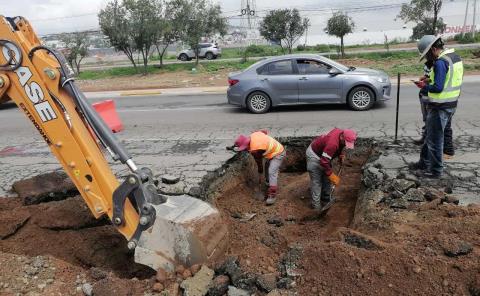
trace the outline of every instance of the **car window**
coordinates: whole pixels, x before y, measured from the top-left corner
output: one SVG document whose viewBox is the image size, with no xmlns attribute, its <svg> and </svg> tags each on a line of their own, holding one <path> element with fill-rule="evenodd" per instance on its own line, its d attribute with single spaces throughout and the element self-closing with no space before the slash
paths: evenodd
<svg viewBox="0 0 480 296">
<path fill-rule="evenodd" d="M 271 75 L 288 75 L 293 74 L 293 70 L 291 60 L 284 60 L 280 61 L 273 62 L 265 66 L 266 73 L 264 74 Z"/>
<path fill-rule="evenodd" d="M 297 65 L 299 73 L 299 74 L 304 75 L 324 74 L 328 74 L 330 70 L 332 67 L 328 65 L 318 61 L 314 60 L 303 59 L 299 59 L 298 61 L 297 59 Z"/>
</svg>

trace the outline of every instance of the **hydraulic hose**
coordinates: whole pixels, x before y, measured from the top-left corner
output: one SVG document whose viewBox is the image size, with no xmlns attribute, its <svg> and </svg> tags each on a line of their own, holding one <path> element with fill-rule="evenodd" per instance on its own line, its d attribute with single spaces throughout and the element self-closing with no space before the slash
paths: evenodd
<svg viewBox="0 0 480 296">
<path fill-rule="evenodd" d="M 80 109 L 89 124 L 104 147 L 111 150 L 123 164 L 127 164 L 133 172 L 134 171 L 138 170 L 133 162 L 132 163 L 131 157 L 124 147 L 120 143 L 103 120 L 87 101 L 87 99 L 74 83 L 74 79 L 68 74 L 70 70 L 66 64 L 65 58 L 61 54 L 50 48 L 45 46 L 37 46 L 30 51 L 28 55 L 31 60 L 35 52 L 39 50 L 44 50 L 53 55 L 58 62 L 60 66 L 61 82 L 62 86 L 74 100 L 76 104 Z"/>
</svg>

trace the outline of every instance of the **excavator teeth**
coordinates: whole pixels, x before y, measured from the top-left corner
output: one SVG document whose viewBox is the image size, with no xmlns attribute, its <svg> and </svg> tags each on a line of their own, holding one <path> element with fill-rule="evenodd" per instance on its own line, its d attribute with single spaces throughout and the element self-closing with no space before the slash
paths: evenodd
<svg viewBox="0 0 480 296">
<path fill-rule="evenodd" d="M 185 195 L 169 197 L 166 203 L 154 205 L 156 212 L 156 219 L 154 224 L 142 233 L 135 251 L 135 262 L 146 265 L 156 270 L 161 269 L 171 273 L 178 264 L 187 267 L 196 264 L 204 263 L 219 256 L 224 252 L 226 245 L 227 227 L 216 208 L 204 201 Z"/>
</svg>

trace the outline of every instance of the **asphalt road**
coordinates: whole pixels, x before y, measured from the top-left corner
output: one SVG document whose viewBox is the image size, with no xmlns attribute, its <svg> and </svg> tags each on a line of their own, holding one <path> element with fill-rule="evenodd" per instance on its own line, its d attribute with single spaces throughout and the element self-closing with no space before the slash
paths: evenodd
<svg viewBox="0 0 480 296">
<path fill-rule="evenodd" d="M 178 96 L 134 97 L 121 97 L 115 98 L 118 110 L 127 127 L 137 125 L 135 130 L 126 129 L 124 136 L 128 138 L 157 137 L 164 132 L 170 133 L 175 132 L 186 136 L 197 137 L 232 138 L 232 132 L 247 132 L 259 128 L 269 128 L 281 131 L 286 130 L 305 135 L 311 135 L 312 131 L 327 129 L 334 126 L 355 128 L 364 132 L 364 136 L 387 135 L 394 135 L 394 130 L 396 103 L 396 89 L 393 94 L 393 99 L 384 103 L 377 104 L 374 109 L 366 112 L 355 112 L 342 105 L 315 106 L 311 105 L 282 107 L 275 109 L 269 113 L 260 115 L 250 114 L 244 109 L 228 105 L 224 95 Z M 400 133 L 411 135 L 415 133 L 417 127 L 420 123 L 420 113 L 418 99 L 418 89 L 414 86 L 402 85 L 401 90 L 399 119 Z M 478 84 L 472 83 L 465 85 L 460 104 L 455 118 L 457 123 L 462 126 L 461 130 L 473 127 L 468 122 L 475 124 L 479 122 L 480 101 L 477 95 L 480 89 Z M 140 134 L 136 129 L 142 130 Z"/>
<path fill-rule="evenodd" d="M 235 133 L 251 131 L 260 128 L 269 128 L 281 134 L 306 136 L 329 129 L 334 126 L 356 128 L 363 136 L 375 136 L 394 135 L 396 96 L 396 90 L 393 90 L 393 99 L 384 103 L 379 103 L 371 110 L 364 112 L 353 112 L 343 105 L 309 105 L 282 107 L 276 108 L 270 113 L 258 115 L 248 113 L 246 110 L 226 104 L 226 95 L 220 94 L 192 95 L 172 95 L 114 97 L 118 112 L 126 128 L 119 136 L 123 139 L 134 140 L 161 138 L 222 139 L 233 138 Z M 478 95 L 480 88 L 479 83 L 466 83 L 462 95 L 455 119 L 459 132 L 478 134 L 480 126 L 480 99 Z M 416 86 L 402 85 L 400 98 L 399 131 L 400 135 L 414 136 L 420 124 L 420 113 Z M 36 132 L 20 112 L 13 106 L 6 105 L 0 113 L 1 138 L 23 142 L 35 138 Z M 92 103 L 100 100 L 93 98 Z"/>
</svg>

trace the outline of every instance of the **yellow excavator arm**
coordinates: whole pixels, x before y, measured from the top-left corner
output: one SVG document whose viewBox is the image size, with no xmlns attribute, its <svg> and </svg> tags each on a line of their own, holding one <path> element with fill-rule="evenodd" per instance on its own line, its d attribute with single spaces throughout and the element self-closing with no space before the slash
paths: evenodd
<svg viewBox="0 0 480 296">
<path fill-rule="evenodd" d="M 76 186 L 95 218 L 107 214 L 114 226 L 129 240 L 128 247 L 135 250 L 136 261 L 156 269 L 172 270 L 177 264 L 188 265 L 203 262 L 221 253 L 223 249 L 222 241 L 227 232 L 217 210 L 206 203 L 188 196 L 167 197 L 159 193 L 155 185 L 152 172 L 146 168 L 138 169 L 131 157 L 89 103 L 75 84 L 73 76 L 62 55 L 54 50 L 42 45 L 28 21 L 21 17 L 11 18 L 0 16 L 0 101 L 10 99 L 22 110 L 41 135 Z M 116 179 L 102 151 L 107 151 L 113 158 L 128 166 L 130 173 L 122 183 Z"/>
</svg>

